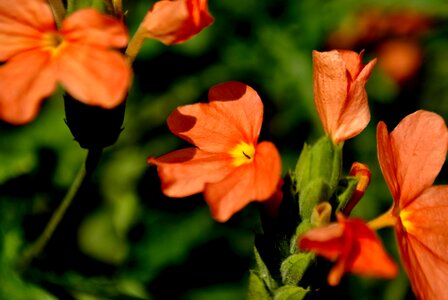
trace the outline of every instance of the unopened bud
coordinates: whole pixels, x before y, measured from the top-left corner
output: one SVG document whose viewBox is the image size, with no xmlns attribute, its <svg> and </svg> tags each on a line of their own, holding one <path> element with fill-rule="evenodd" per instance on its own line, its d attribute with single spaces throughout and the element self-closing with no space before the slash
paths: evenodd
<svg viewBox="0 0 448 300">
<path fill-rule="evenodd" d="M 324 226 L 329 224 L 330 222 L 332 207 L 329 202 L 324 202 L 317 204 L 313 209 L 313 211 L 311 217 L 311 224 L 316 227 Z"/>
<path fill-rule="evenodd" d="M 354 162 L 349 173 L 349 176 L 357 177 L 359 181 L 358 182 L 355 190 L 350 199 L 347 203 L 343 210 L 343 215 L 349 216 L 352 210 L 363 196 L 366 190 L 370 183 L 371 173 L 367 165 L 358 162 Z"/>
</svg>

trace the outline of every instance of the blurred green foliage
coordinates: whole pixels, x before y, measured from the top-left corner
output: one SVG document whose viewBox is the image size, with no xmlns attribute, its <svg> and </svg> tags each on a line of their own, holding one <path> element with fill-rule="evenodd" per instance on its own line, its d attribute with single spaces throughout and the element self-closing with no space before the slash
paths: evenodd
<svg viewBox="0 0 448 300">
<path fill-rule="evenodd" d="M 0 174 L 0 299 L 70 299 L 83 300 L 106 299 L 169 299 L 196 300 L 245 299 L 249 277 L 249 269 L 253 264 L 252 250 L 254 235 L 259 229 L 257 205 L 252 204 L 223 225 L 211 219 L 201 195 L 180 199 L 169 199 L 162 195 L 155 168 L 146 164 L 146 157 L 159 155 L 181 147 L 184 143 L 170 133 L 165 125 L 166 118 L 176 106 L 206 100 L 207 91 L 212 85 L 229 80 L 243 81 L 256 89 L 264 101 L 265 117 L 261 138 L 275 142 L 282 154 L 284 174 L 293 168 L 305 141 L 314 142 L 323 132 L 313 104 L 311 50 L 328 50 L 330 35 L 342 29 L 342 36 L 357 32 L 359 24 L 344 30 L 344 25 L 355 20 L 360 13 L 378 10 L 385 14 L 391 11 L 414 11 L 430 19 L 430 28 L 419 36 L 384 36 L 380 39 L 354 45 L 351 50 L 359 51 L 365 49 L 366 60 L 379 55 L 379 45 L 389 39 L 411 39 L 423 53 L 421 65 L 412 77 L 399 85 L 378 65 L 367 86 L 373 120 L 363 133 L 344 145 L 344 164 L 346 171 L 354 160 L 368 164 L 372 172 L 372 182 L 364 198 L 353 213 L 369 220 L 390 207 L 391 199 L 380 172 L 376 157 L 375 125 L 380 120 L 385 120 L 390 130 L 406 115 L 420 108 L 435 111 L 448 120 L 448 5 L 445 0 L 375 1 L 336 0 L 302 1 L 210 0 L 210 10 L 216 22 L 193 39 L 182 45 L 167 47 L 155 41 L 146 41 L 142 51 L 135 62 L 134 83 L 128 99 L 124 128 L 117 145 L 107 148 L 91 181 L 82 189 L 42 255 L 22 275 L 17 272 L 16 264 L 23 248 L 37 238 L 73 179 L 86 154 L 75 142 L 64 122 L 63 102 L 60 92 L 46 102 L 38 118 L 31 124 L 19 127 L 1 123 L 0 157 L 2 164 Z M 335 299 L 413 299 L 405 276 L 402 271 L 397 279 L 390 281 L 360 278 L 348 274 L 335 290 Z M 153 2 L 142 0 L 123 1 L 131 36 Z M 387 229 L 381 234 L 387 247 L 398 260 L 393 233 Z M 445 182 L 448 175 L 445 167 L 438 181 Z"/>
</svg>

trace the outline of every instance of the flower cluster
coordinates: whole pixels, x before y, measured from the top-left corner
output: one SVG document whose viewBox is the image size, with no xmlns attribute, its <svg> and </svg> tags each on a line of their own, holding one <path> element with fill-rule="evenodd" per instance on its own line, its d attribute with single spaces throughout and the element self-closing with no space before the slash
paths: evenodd
<svg viewBox="0 0 448 300">
<path fill-rule="evenodd" d="M 394 227 L 400 256 L 414 292 L 419 299 L 448 299 L 445 283 L 448 276 L 448 233 L 446 229 L 448 214 L 448 185 L 433 185 L 445 161 L 448 149 L 448 130 L 442 117 L 432 112 L 421 110 L 407 116 L 390 133 L 384 121 L 377 125 L 377 148 L 379 164 L 393 200 L 390 210 L 370 222 L 350 217 L 352 210 L 366 192 L 372 177 L 368 166 L 355 162 L 347 176 L 342 175 L 342 149 L 345 141 L 354 137 L 366 128 L 371 118 L 365 86 L 377 62 L 376 58 L 363 64 L 363 54 L 347 50 L 333 50 L 324 52 L 313 51 L 314 102 L 325 133 L 313 146 L 305 145 L 294 170 L 282 179 L 282 162 L 279 150 L 271 141 L 259 141 L 263 121 L 264 107 L 259 94 L 249 85 L 234 81 L 217 84 L 209 90 L 207 103 L 196 103 L 178 107 L 168 116 L 167 125 L 173 134 L 192 145 L 157 157 L 151 155 L 146 162 L 156 167 L 161 181 L 161 190 L 168 197 L 180 198 L 201 193 L 216 221 L 225 222 L 253 201 L 264 203 L 261 220 L 263 231 L 256 239 L 255 252 L 257 267 L 251 274 L 249 295 L 264 295 L 266 299 L 294 299 L 302 299 L 313 287 L 302 286 L 307 269 L 315 267 L 315 254 L 335 262 L 327 277 L 329 286 L 336 286 L 346 272 L 385 278 L 395 278 L 399 269 L 387 253 L 374 231 L 384 227 Z M 1 0 L 0 9 L 0 119 L 15 125 L 25 124 L 36 117 L 43 101 L 61 86 L 67 99 L 103 110 L 111 110 L 122 105 L 124 115 L 124 104 L 132 82 L 132 63 L 146 39 L 156 40 L 167 46 L 185 42 L 213 23 L 214 19 L 209 13 L 207 0 L 158 0 L 147 13 L 133 36 L 129 40 L 121 8 L 121 1 L 111 1 L 113 15 L 87 7 L 67 14 L 42 0 Z M 71 126 L 76 109 L 66 104 L 67 125 Z M 287 191 L 284 184 L 292 182 L 292 189 Z M 79 113 L 78 117 L 84 122 L 88 117 Z"/>
</svg>

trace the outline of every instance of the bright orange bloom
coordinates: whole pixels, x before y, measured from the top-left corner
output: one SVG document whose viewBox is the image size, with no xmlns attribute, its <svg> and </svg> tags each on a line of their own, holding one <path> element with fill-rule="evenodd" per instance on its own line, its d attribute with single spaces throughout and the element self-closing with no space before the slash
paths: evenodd
<svg viewBox="0 0 448 300">
<path fill-rule="evenodd" d="M 168 197 L 183 197 L 202 192 L 214 218 L 218 221 L 223 222 L 227 220 L 235 213 L 252 201 L 267 201 L 277 190 L 281 172 L 281 158 L 274 144 L 267 142 L 257 143 L 262 123 L 263 113 L 263 105 L 259 96 L 250 86 L 237 82 L 228 82 L 212 87 L 209 92 L 209 103 L 200 103 L 178 107 L 168 118 L 167 122 L 170 130 L 176 135 L 197 146 L 175 151 L 157 158 L 149 158 L 148 162 L 158 166 L 158 172 L 162 182 L 162 190 Z"/>
<path fill-rule="evenodd" d="M 372 60 L 366 66 L 362 64 L 363 51 L 359 54 L 351 51 L 341 50 L 334 50 L 327 52 L 321 52 L 313 51 L 313 68 L 314 90 L 314 99 L 317 110 L 325 131 L 332 139 L 335 144 L 342 142 L 355 136 L 361 132 L 367 125 L 370 119 L 370 113 L 365 89 L 365 85 L 373 70 L 376 63 L 376 59 Z"/>
<path fill-rule="evenodd" d="M 300 237 L 297 245 L 303 250 L 312 251 L 319 255 L 336 262 L 328 276 L 328 283 L 333 286 L 337 285 L 344 273 L 350 272 L 363 275 L 387 278 L 392 278 L 396 276 L 398 268 L 385 251 L 380 241 L 372 230 L 360 219 L 346 219 L 340 212 L 337 216 L 337 223 L 333 223 L 327 226 L 315 228 L 310 230 Z"/>
<path fill-rule="evenodd" d="M 189 39 L 211 24 L 215 20 L 209 13 L 207 0 L 162 0 L 155 3 L 151 9 L 147 14 L 143 22 L 143 26 L 146 31 L 145 35 L 149 38 L 156 39 L 167 45 L 181 43 Z"/>
<path fill-rule="evenodd" d="M 122 102 L 130 84 L 131 71 L 120 52 L 110 49 L 124 47 L 128 40 L 126 30 L 123 25 L 111 17 L 102 15 L 92 9 L 79 10 L 63 20 L 60 30 L 56 29 L 53 15 L 46 0 L 1 0 L 0 5 L 0 61 L 7 61 L 0 68 L 0 118 L 15 124 L 22 124 L 30 121 L 36 116 L 43 99 L 53 93 L 58 82 L 75 98 L 87 104 L 100 106 L 104 108 L 111 108 Z"/>
<path fill-rule="evenodd" d="M 448 143 L 448 131 L 443 119 L 435 113 L 420 110 L 404 118 L 394 130 L 389 134 L 386 126 L 383 122 L 379 123 L 377 129 L 378 158 L 386 182 L 394 199 L 394 204 L 389 217 L 393 218 L 401 257 L 411 282 L 412 287 L 418 299 L 448 299 L 448 291 L 446 287 L 448 276 L 448 185 L 432 186 L 446 159 Z"/>
</svg>

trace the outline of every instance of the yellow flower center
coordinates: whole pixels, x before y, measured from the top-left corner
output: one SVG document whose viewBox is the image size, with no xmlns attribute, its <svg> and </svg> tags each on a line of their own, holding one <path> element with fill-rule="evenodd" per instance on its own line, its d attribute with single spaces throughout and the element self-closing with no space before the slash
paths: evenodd
<svg viewBox="0 0 448 300">
<path fill-rule="evenodd" d="M 42 46 L 43 50 L 50 51 L 53 56 L 57 55 L 60 51 L 65 45 L 65 43 L 64 39 L 59 33 L 55 32 L 48 32 L 43 35 L 42 42 Z"/>
<path fill-rule="evenodd" d="M 403 226 L 406 231 L 409 232 L 413 230 L 414 226 L 413 222 L 410 219 L 411 212 L 405 211 L 407 210 L 402 210 L 400 213 L 400 218 Z"/>
<path fill-rule="evenodd" d="M 242 142 L 239 144 L 229 152 L 230 154 L 233 158 L 233 164 L 234 166 L 238 166 L 242 165 L 246 163 L 251 163 L 255 154 L 255 149 L 254 145 L 245 143 L 246 142 Z"/>
</svg>

